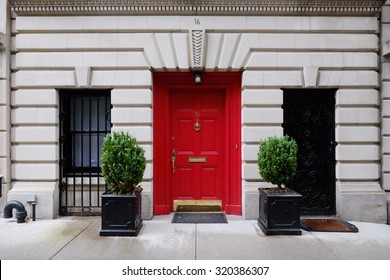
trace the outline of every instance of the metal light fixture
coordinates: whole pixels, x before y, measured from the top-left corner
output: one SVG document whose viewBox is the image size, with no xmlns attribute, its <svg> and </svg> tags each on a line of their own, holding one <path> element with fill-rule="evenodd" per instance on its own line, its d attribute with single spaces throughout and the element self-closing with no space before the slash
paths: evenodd
<svg viewBox="0 0 390 280">
<path fill-rule="evenodd" d="M 200 72 L 196 72 L 194 73 L 195 77 L 195 82 L 196 84 L 200 84 L 201 82 L 201 73 Z"/>
</svg>

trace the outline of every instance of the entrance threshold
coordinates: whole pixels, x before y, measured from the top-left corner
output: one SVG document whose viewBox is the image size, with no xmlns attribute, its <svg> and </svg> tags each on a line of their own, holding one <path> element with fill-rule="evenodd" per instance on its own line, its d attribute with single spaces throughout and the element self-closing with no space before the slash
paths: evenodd
<svg viewBox="0 0 390 280">
<path fill-rule="evenodd" d="M 210 207 L 222 209 L 222 200 L 174 200 L 173 203 L 173 211 L 176 212 L 178 211 L 178 207 L 187 206 L 195 206 Z"/>
</svg>

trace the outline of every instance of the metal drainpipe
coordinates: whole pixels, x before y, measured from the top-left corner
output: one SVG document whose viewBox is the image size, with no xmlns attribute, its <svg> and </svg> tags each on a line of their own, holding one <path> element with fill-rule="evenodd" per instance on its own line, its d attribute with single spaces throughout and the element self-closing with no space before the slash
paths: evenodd
<svg viewBox="0 0 390 280">
<path fill-rule="evenodd" d="M 32 220 L 35 221 L 36 221 L 36 203 L 34 203 L 36 202 L 32 203 Z"/>
<path fill-rule="evenodd" d="M 3 177 L 4 176 L 0 175 L 0 199 L 2 196 L 2 181 Z"/>
<path fill-rule="evenodd" d="M 27 213 L 24 206 L 20 201 L 12 200 L 13 201 L 8 202 L 4 208 L 4 218 L 12 218 L 12 210 L 15 209 L 16 209 L 16 215 L 17 223 L 24 223 L 27 216 Z"/>
<path fill-rule="evenodd" d="M 31 203 L 32 213 L 32 220 L 35 221 L 36 219 L 36 196 L 35 194 L 31 194 L 27 196 L 27 203 Z"/>
</svg>

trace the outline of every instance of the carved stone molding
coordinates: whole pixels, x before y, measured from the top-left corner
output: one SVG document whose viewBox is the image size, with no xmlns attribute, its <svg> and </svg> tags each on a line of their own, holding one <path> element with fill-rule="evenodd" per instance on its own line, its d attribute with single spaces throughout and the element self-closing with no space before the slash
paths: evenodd
<svg viewBox="0 0 390 280">
<path fill-rule="evenodd" d="M 203 57 L 205 42 L 205 31 L 203 30 L 191 30 L 191 36 L 190 34 L 192 49 L 192 69 L 198 71 L 202 70 L 203 66 Z"/>
<path fill-rule="evenodd" d="M 91 86 L 91 67 L 75 67 L 75 79 L 77 87 L 82 88 L 87 88 Z"/>
<path fill-rule="evenodd" d="M 304 87 L 317 87 L 318 83 L 319 73 L 319 67 L 312 66 L 308 66 L 303 68 L 303 81 Z"/>
<path fill-rule="evenodd" d="M 53 14 L 66 15 L 85 14 L 89 15 L 102 14 L 113 14 L 117 15 L 126 14 L 177 15 L 289 15 L 373 15 L 379 13 L 385 0 L 279 0 L 9 0 L 10 5 L 13 12 L 19 15 L 42 15 Z"/>
</svg>

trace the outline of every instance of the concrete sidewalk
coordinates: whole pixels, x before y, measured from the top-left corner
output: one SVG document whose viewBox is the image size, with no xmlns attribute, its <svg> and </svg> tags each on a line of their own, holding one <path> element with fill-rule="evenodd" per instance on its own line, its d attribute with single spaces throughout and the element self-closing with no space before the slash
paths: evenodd
<svg viewBox="0 0 390 280">
<path fill-rule="evenodd" d="M 44 220 L 30 221 L 24 224 L 17 224 L 15 219 L 8 219 L 0 218 L 0 259 L 5 260 L 32 259 L 47 260 L 51 259 L 66 260 L 77 260 L 81 259 L 94 260 L 128 260 L 155 259 L 172 260 L 176 259 L 185 260 L 221 260 L 225 259 L 240 260 L 280 260 L 285 259 L 290 260 L 311 259 L 315 260 L 350 259 L 390 260 L 390 226 L 382 224 L 351 222 L 359 228 L 359 233 L 332 233 L 310 232 L 303 231 L 301 236 L 265 236 L 259 228 L 256 220 L 244 220 L 240 217 L 234 216 L 228 216 L 228 224 L 171 224 L 172 215 L 167 216 L 157 216 L 148 221 L 144 221 L 144 226 L 138 237 L 99 237 L 100 217 L 63 217 L 53 220 Z"/>
</svg>

